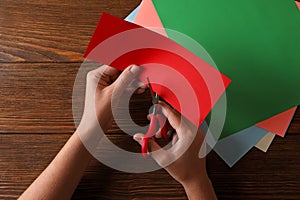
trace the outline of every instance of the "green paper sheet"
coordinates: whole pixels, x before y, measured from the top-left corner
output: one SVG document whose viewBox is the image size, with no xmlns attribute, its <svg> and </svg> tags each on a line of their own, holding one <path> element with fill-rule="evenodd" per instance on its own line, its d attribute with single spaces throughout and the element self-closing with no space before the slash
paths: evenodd
<svg viewBox="0 0 300 200">
<path fill-rule="evenodd" d="M 227 110 L 225 123 L 221 138 L 228 136 L 300 104 L 300 16 L 293 0 L 272 0 L 272 7 L 269 0 L 253 0 L 243 1 L 229 0 L 225 1 L 217 0 L 212 1 L 202 0 L 152 0 L 165 28 L 176 30 L 189 36 L 202 45 L 208 52 L 214 60 L 220 71 L 232 79 L 232 83 L 229 87 L 226 93 L 227 97 Z M 197 52 L 170 32 L 167 31 L 168 36 L 196 54 Z M 218 102 L 212 111 L 217 113 L 221 110 Z"/>
</svg>

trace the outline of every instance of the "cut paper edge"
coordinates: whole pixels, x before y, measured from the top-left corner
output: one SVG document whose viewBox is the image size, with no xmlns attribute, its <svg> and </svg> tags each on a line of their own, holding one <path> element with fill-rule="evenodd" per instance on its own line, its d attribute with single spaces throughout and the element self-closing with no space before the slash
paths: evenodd
<svg viewBox="0 0 300 200">
<path fill-rule="evenodd" d="M 226 141 L 220 142 L 214 150 L 226 164 L 230 167 L 234 166 L 242 157 L 246 155 L 249 150 L 251 150 L 256 143 L 256 141 L 248 145 L 247 145 L 242 149 L 240 154 L 235 153 L 234 151 L 234 156 L 231 156 L 225 153 L 225 154 L 220 151 L 220 149 L 225 148 L 226 148 L 226 143 L 227 145 L 230 140 L 234 140 L 233 144 L 239 143 L 243 143 L 248 141 L 248 137 L 244 137 L 247 133 L 243 132 L 241 133 L 237 133 L 237 136 L 227 139 L 227 143 Z M 160 19 L 158 24 L 156 20 L 149 20 L 150 19 L 152 18 L 145 18 L 143 14 L 144 10 L 148 8 L 153 9 L 151 13 L 156 13 L 156 11 L 152 3 L 152 1 L 144 0 L 141 4 L 135 19 L 134 22 L 139 24 L 145 27 L 150 29 L 152 28 L 157 30 L 157 28 L 160 29 L 164 29 L 161 24 Z M 271 133 L 269 133 L 260 129 L 256 129 L 255 125 L 251 128 L 247 129 L 248 133 L 248 134 L 252 134 L 252 131 L 258 130 L 264 132 L 262 133 L 268 134 L 263 137 L 263 135 L 259 135 L 262 137 L 259 141 L 259 138 L 257 139 L 258 143 L 257 142 L 257 147 L 262 149 L 263 150 L 267 150 L 266 145 L 262 145 L 262 142 L 267 143 L 267 135 L 271 135 Z M 148 20 L 151 21 L 148 23 L 148 27 L 143 23 Z M 269 143 L 271 144 L 271 140 L 269 137 Z M 286 115 L 286 119 L 290 117 Z M 256 135 L 254 132 L 254 136 L 256 137 Z M 148 4 L 152 4 L 152 6 L 150 5 Z M 224 140 L 227 138 L 223 139 Z"/>
<path fill-rule="evenodd" d="M 150 29 L 154 31 L 167 37 L 168 37 L 166 32 L 160 19 L 157 13 L 153 3 L 152 0 L 143 0 L 140 5 L 139 11 L 138 11 L 135 19 L 134 22 L 135 23 L 142 26 Z"/>
<path fill-rule="evenodd" d="M 153 83 L 153 89 L 179 112 L 197 126 L 200 126 L 209 113 L 231 82 L 229 78 L 187 49 L 170 39 L 148 29 L 121 19 L 111 15 L 103 13 L 85 53 L 84 57 L 90 60 L 109 65 L 120 70 L 123 70 L 134 63 L 143 66 L 143 70 L 139 77 L 142 82 L 147 83 L 146 77 L 149 77 Z M 190 107 L 191 104 L 196 105 L 201 112 L 195 112 L 195 107 Z M 126 34 L 127 40 L 119 33 Z M 177 84 L 179 81 L 186 84 Z M 164 85 L 159 84 L 162 80 Z M 121 48 L 119 43 L 123 43 Z M 164 74 L 168 74 L 168 79 Z M 187 89 L 191 90 L 188 93 Z M 187 96 L 186 93 L 191 94 Z M 185 87 L 190 85 L 191 87 Z"/>
<path fill-rule="evenodd" d="M 206 142 L 210 148 L 212 148 L 226 164 L 230 167 L 232 167 L 248 153 L 254 146 L 256 144 L 269 132 L 261 128 L 254 126 L 251 127 L 243 130 L 237 133 L 220 140 L 216 142 L 217 141 L 209 141 L 215 137 L 210 137 L 209 136 L 210 140 L 206 140 Z M 209 134 L 212 135 L 206 123 L 203 123 L 201 127 L 201 129 L 207 134 L 205 135 Z"/>
<path fill-rule="evenodd" d="M 154 31 L 160 30 L 164 30 L 164 28 L 153 3 L 152 0 L 143 0 L 138 11 L 135 19 L 134 22 L 140 25 L 150 29 Z M 292 108 L 292 109 L 286 111 L 277 115 L 276 115 L 257 124 L 255 125 L 266 130 L 270 132 L 272 132 L 282 137 L 284 136 L 294 115 L 296 108 Z M 158 32 L 166 36 L 167 36 L 166 32 L 165 31 L 161 32 L 162 31 Z M 299 5 L 300 5 L 300 2 L 295 2 Z"/>
<path fill-rule="evenodd" d="M 275 137 L 275 134 L 270 132 L 268 133 L 254 146 L 258 149 L 266 153 L 267 152 Z"/>
<path fill-rule="evenodd" d="M 300 2 L 296 1 L 296 6 L 297 4 L 299 11 L 300 9 Z"/>
<path fill-rule="evenodd" d="M 134 21 L 138 12 L 140 8 L 140 5 L 136 7 L 124 20 L 130 22 Z"/>
<path fill-rule="evenodd" d="M 297 107 L 295 107 L 282 113 L 264 121 L 257 124 L 256 125 L 261 128 L 265 129 L 282 137 L 284 137 L 296 111 Z"/>
<path fill-rule="evenodd" d="M 298 45 L 291 45 L 286 50 L 295 50 L 289 53 L 284 54 L 283 59 L 279 56 L 282 50 L 281 46 L 286 47 L 282 42 L 286 39 L 291 41 L 297 34 L 300 30 L 298 24 L 298 13 L 294 1 L 277 1 L 276 13 L 274 9 L 268 9 L 270 6 L 269 2 L 260 3 L 259 1 L 251 1 L 248 6 L 241 4 L 234 5 L 231 1 L 231 6 L 224 10 L 227 4 L 223 2 L 223 6 L 218 8 L 221 14 L 229 18 L 224 19 L 216 13 L 210 11 L 219 3 L 206 3 L 195 0 L 190 5 L 182 1 L 177 1 L 176 8 L 172 1 L 166 1 L 152 0 L 165 26 L 189 35 L 201 43 L 205 45 L 218 61 L 219 66 L 225 68 L 220 70 L 228 71 L 228 75 L 232 75 L 239 84 L 232 84 L 227 93 L 231 99 L 228 103 L 227 116 L 221 137 L 225 137 L 242 129 L 246 128 L 299 104 L 299 96 L 289 92 L 294 89 L 288 89 L 288 85 L 282 84 L 274 79 L 270 79 L 275 84 L 265 84 L 264 81 L 268 77 L 266 71 L 276 74 L 279 79 L 286 78 L 285 83 L 294 81 L 297 86 L 297 75 L 300 71 L 296 66 L 298 62 L 288 62 L 288 59 L 295 61 L 300 58 L 292 53 L 297 51 Z M 277 35 L 272 35 L 269 41 L 267 35 L 270 34 L 270 29 L 263 25 L 258 19 L 257 14 L 264 20 L 271 16 L 265 23 L 267 24 L 272 21 L 273 29 L 279 31 L 282 41 L 278 41 Z M 274 42 L 267 45 L 263 45 L 256 42 L 261 36 L 260 31 L 259 33 L 247 25 L 248 20 L 254 23 L 250 25 L 264 31 L 266 37 L 265 41 Z M 254 71 L 252 62 L 248 60 L 248 44 L 254 56 L 261 57 L 255 60 L 266 60 L 263 62 L 258 62 Z M 233 40 L 228 41 L 218 36 L 220 30 L 226 30 L 227 37 Z M 256 77 L 261 81 L 259 85 L 243 80 L 248 80 L 251 76 Z M 241 59 L 236 59 L 236 52 L 240 52 L 241 43 L 245 44 Z M 188 44 L 184 43 L 171 33 L 170 35 L 173 39 L 190 48 Z M 229 11 L 238 13 L 241 16 L 238 21 Z M 239 27 L 240 23 L 244 25 L 244 28 L 238 28 L 238 32 L 232 30 L 233 26 Z M 288 71 L 284 70 L 285 62 L 292 66 Z M 231 51 L 226 51 L 231 44 L 235 44 L 235 49 Z M 290 21 L 293 25 L 295 31 L 286 31 L 290 26 Z M 288 11 L 283 19 L 277 14 Z M 211 21 L 219 26 L 212 26 L 206 21 Z M 276 52 L 276 56 L 267 53 L 264 55 L 265 52 Z M 267 68 L 273 65 L 277 67 L 274 70 Z M 274 95 L 274 99 L 266 95 L 266 90 L 268 94 Z M 284 95 L 275 91 L 280 88 Z M 273 44 L 276 44 L 276 50 L 272 51 Z M 190 27 L 188 22 L 196 23 Z M 265 15 L 263 8 L 270 14 Z M 229 24 L 229 26 L 224 25 L 223 20 Z M 279 61 L 272 62 L 274 57 Z M 265 62 L 272 64 L 270 65 L 264 65 Z M 188 6 L 190 10 L 186 10 L 185 6 Z M 281 19 L 288 21 L 281 23 Z M 224 52 L 228 53 L 228 56 L 224 56 Z M 199 20 L 207 19 L 200 23 Z M 219 42 L 214 42 L 217 37 Z M 267 61 L 266 56 L 271 56 Z M 290 73 L 280 74 L 285 71 Z M 239 42 L 233 38 L 239 38 Z M 238 72 L 234 69 L 239 67 Z M 287 37 L 291 33 L 292 37 Z M 215 39 L 211 36 L 215 34 Z M 295 41 L 289 43 L 296 44 Z M 284 96 L 291 97 L 286 99 Z M 269 16 L 265 18 L 261 16 Z M 262 48 L 258 48 L 259 44 Z M 201 18 L 199 13 L 202 13 Z M 231 68 L 231 65 L 236 67 Z M 241 106 L 245 103 L 246 106 Z"/>
</svg>

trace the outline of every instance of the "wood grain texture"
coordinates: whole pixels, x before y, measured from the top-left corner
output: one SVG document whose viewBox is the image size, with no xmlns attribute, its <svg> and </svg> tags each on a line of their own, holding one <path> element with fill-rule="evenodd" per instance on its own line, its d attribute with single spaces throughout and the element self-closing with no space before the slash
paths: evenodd
<svg viewBox="0 0 300 200">
<path fill-rule="evenodd" d="M 79 64 L 71 64 L 66 63 L 62 64 L 0 64 L 0 75 L 1 79 L 0 86 L 0 110 L 0 132 L 12 133 L 37 132 L 52 132 L 54 133 L 69 132 L 73 130 L 72 110 L 72 90 L 77 70 Z"/>
<path fill-rule="evenodd" d="M 75 129 L 72 113 L 72 95 L 75 78 L 83 60 L 82 56 L 91 37 L 102 12 L 106 12 L 122 18 L 138 5 L 139 0 L 80 0 L 68 1 L 50 0 L 44 1 L 34 0 L 22 1 L 1 0 L 0 13 L 0 139 L 0 199 L 16 199 L 51 161 Z M 213 151 L 207 158 L 208 171 L 213 182 L 219 199 L 300 199 L 300 153 L 299 149 L 300 133 L 300 109 L 298 109 L 285 139 L 277 137 L 266 154 L 259 151 L 254 148 L 236 165 L 231 170 Z M 119 172 L 94 161 L 86 172 L 72 199 L 118 199 L 122 200 L 133 199 L 186 199 L 183 188 L 163 170 L 142 174 L 132 174 Z M 130 102 L 130 113 L 133 120 L 140 125 L 147 125 L 146 114 L 150 105 L 150 95 L 147 93 L 141 96 L 135 95 Z M 125 135 L 115 123 L 107 135 L 112 142 L 121 148 L 134 152 L 139 152 L 140 148 L 129 135 Z M 74 100 L 75 104 L 74 109 L 79 112 L 83 104 L 85 81 L 85 73 L 96 66 L 88 63 L 80 77 Z M 117 117 L 120 126 L 132 132 L 131 119 L 125 118 L 121 112 Z M 120 107 L 120 111 L 127 108 Z"/>
<path fill-rule="evenodd" d="M 18 1 L 1 0 L 0 15 L 0 33 L 1 37 L 0 44 L 0 62 L 80 62 L 84 59 L 82 56 L 97 24 L 102 12 L 107 12 L 118 17 L 122 18 L 129 14 L 134 7 L 138 5 L 139 0 L 128 0 L 124 1 L 118 0 L 101 0 L 103 1 L 90 0 L 58 1 L 60 0 L 42 1 L 36 0 L 26 1 L 16 0 Z"/>
<path fill-rule="evenodd" d="M 85 77 L 88 71 L 89 71 L 100 65 L 81 65 L 81 63 L 0 63 L 0 120 L 0 133 L 56 133 L 71 133 L 75 130 L 72 112 L 72 98 L 74 85 L 78 70 L 81 66 L 82 69 L 78 75 L 78 82 L 74 96 L 74 110 L 81 110 L 84 100 Z M 137 95 L 133 97 L 130 106 L 131 116 L 135 122 L 142 125 L 147 123 L 146 118 L 146 114 L 151 103 L 149 92 L 143 95 Z M 300 110 L 299 108 L 289 130 L 290 133 L 300 133 Z M 124 118 L 124 115 L 119 115 L 118 120 L 124 128 L 130 129 L 129 123 L 130 119 Z M 112 131 L 118 131 L 117 127 L 114 125 Z M 126 105 L 119 110 L 127 109 Z M 79 117 L 74 120 L 79 121 Z"/>
<path fill-rule="evenodd" d="M 211 153 L 207 158 L 209 174 L 214 184 L 219 199 L 300 199 L 300 176 L 297 170 L 300 168 L 300 161 L 298 143 L 300 136 L 295 134 L 289 134 L 286 139 L 276 138 L 268 153 L 266 154 L 254 149 L 233 168 L 231 169 L 225 165 L 215 153 Z M 16 199 L 27 187 L 42 171 L 50 162 L 69 137 L 67 134 L 60 135 L 46 134 L 19 134 L 18 136 L 10 134 L 0 134 L 0 149 L 1 153 L 0 162 L 0 199 Z M 183 188 L 177 183 L 163 170 L 142 174 L 132 174 L 116 171 L 105 166 L 94 160 L 87 170 L 79 186 L 73 196 L 73 199 L 175 199 L 186 199 Z M 119 134 L 109 135 L 109 139 L 115 144 L 130 151 L 135 152 L 140 150 L 139 145 L 133 141 L 131 137 Z"/>
<path fill-rule="evenodd" d="M 55 133 L 71 133 L 75 130 L 72 112 L 72 101 L 73 89 L 77 72 L 81 63 L 20 63 L 16 64 L 12 63 L 0 63 L 0 118 L 0 133 Z M 137 123 L 141 124 L 146 123 L 146 114 L 151 103 L 149 92 L 140 96 L 135 96 L 132 101 L 131 108 L 132 117 Z M 78 92 L 74 93 L 74 102 L 73 107 L 75 111 L 83 108 L 85 91 L 85 79 L 87 72 L 100 65 L 99 64 L 91 66 L 83 65 L 84 70 L 78 76 L 78 83 L 76 88 Z M 122 126 L 127 126 L 129 119 L 123 119 L 122 115 L 118 118 Z M 111 131 L 116 130 L 115 124 Z M 76 118 L 78 122 L 80 118 Z"/>
</svg>

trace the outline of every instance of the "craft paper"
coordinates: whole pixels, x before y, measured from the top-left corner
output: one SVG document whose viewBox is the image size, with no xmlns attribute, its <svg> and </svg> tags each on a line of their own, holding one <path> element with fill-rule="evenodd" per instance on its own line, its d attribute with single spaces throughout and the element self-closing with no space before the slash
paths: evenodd
<svg viewBox="0 0 300 200">
<path fill-rule="evenodd" d="M 257 133 L 252 131 L 257 131 L 257 127 L 256 129 L 255 126 L 251 129 L 245 130 L 247 132 L 240 132 L 236 133 L 234 137 L 230 137 L 224 142 L 217 143 L 216 150 L 221 158 L 232 167 L 239 160 L 256 144 L 256 140 L 250 139 L 247 138 L 257 138 Z M 161 23 L 156 18 L 157 15 L 154 6 L 151 6 L 152 2 L 151 0 L 145 0 L 142 2 L 134 22 L 142 26 L 155 30 L 164 30 Z M 231 143 L 235 145 L 233 151 L 220 151 L 220 150 L 228 147 L 229 142 L 230 138 L 234 141 Z M 267 146 L 267 138 L 263 137 L 266 139 L 257 146 L 262 149 L 267 149 L 266 144 Z M 207 124 L 205 122 L 201 127 L 206 133 L 207 129 Z M 237 145 L 240 152 L 234 152 Z M 212 147 L 215 142 L 207 143 Z M 210 63 L 210 60 L 206 60 L 206 62 Z M 246 133 L 249 137 L 244 137 Z M 272 140 L 269 140 L 270 145 L 271 144 Z M 151 17 L 145 17 L 145 13 L 146 15 Z M 233 156 L 229 154 L 233 152 Z M 147 12 L 143 11 L 147 10 Z M 163 33 L 163 31 L 160 32 Z"/>
<path fill-rule="evenodd" d="M 137 6 L 124 20 L 131 22 L 135 20 L 137 13 L 139 10 L 140 6 Z"/>
<path fill-rule="evenodd" d="M 134 22 L 145 27 L 150 28 L 155 28 L 152 30 L 161 30 L 162 26 L 159 22 L 159 18 L 157 21 L 157 16 L 155 8 L 151 6 L 152 2 L 151 0 L 144 0 L 141 4 L 140 8 Z M 233 139 L 235 144 L 239 146 L 241 154 L 237 155 L 238 156 L 231 155 L 226 151 L 218 151 L 219 156 L 227 162 L 230 166 L 232 166 L 250 150 L 249 146 L 252 147 L 256 143 L 250 143 L 254 140 L 248 140 L 248 137 L 243 137 L 245 133 L 241 132 L 242 133 L 236 133 L 236 135 Z M 275 136 L 275 135 L 271 133 L 267 133 L 267 135 L 260 140 L 256 146 L 259 149 L 266 152 L 269 147 Z M 294 114 L 284 113 L 280 114 L 284 124 L 285 119 L 290 120 Z M 216 150 L 226 148 L 226 145 L 228 145 L 228 141 L 226 142 L 221 142 L 217 144 Z M 279 125 L 280 126 L 280 121 L 277 120 L 274 124 L 273 122 L 274 127 L 273 128 Z M 253 128 L 254 129 L 248 129 L 248 132 L 246 134 L 252 135 L 251 130 L 257 131 Z M 148 10 L 147 15 L 145 15 L 145 10 Z M 249 142 L 249 144 L 245 145 L 240 145 L 246 143 Z M 256 137 L 255 132 L 253 137 Z M 233 153 L 236 155 L 236 152 Z M 225 145 L 224 147 L 221 145 Z M 268 120 L 271 121 L 271 119 Z"/>
<path fill-rule="evenodd" d="M 265 129 L 270 130 L 274 131 L 269 133 L 255 146 L 259 149 L 265 152 L 267 152 L 267 151 L 275 137 L 274 133 L 282 137 L 284 137 L 286 132 L 297 109 L 297 107 L 294 108 L 283 113 L 279 115 L 277 115 L 270 119 L 264 121 L 256 125 L 258 126 Z"/>
<path fill-rule="evenodd" d="M 275 137 L 275 134 L 273 133 L 269 133 L 271 132 L 268 133 L 254 146 L 264 152 L 268 152 L 267 151 L 269 148 L 271 144 Z"/>
<path fill-rule="evenodd" d="M 141 4 L 135 19 L 134 21 L 135 23 L 152 30 L 155 31 L 159 30 L 160 34 L 166 35 L 166 33 L 153 4 L 151 0 L 144 0 Z M 284 136 L 291 120 L 294 114 L 294 112 L 296 108 L 291 109 L 291 110 L 284 112 L 258 124 L 259 127 L 275 133 L 281 136 Z M 204 60 L 213 66 L 215 66 L 208 60 Z"/>
<path fill-rule="evenodd" d="M 269 9 L 269 2 L 265 1 L 255 0 L 246 2 L 226 1 L 215 1 L 193 0 L 189 1 L 169 0 L 162 1 L 154 0 L 154 4 L 165 27 L 171 29 L 184 33 L 188 35 L 203 45 L 213 58 L 221 72 L 233 77 L 233 82 L 226 92 L 228 103 L 226 121 L 222 136 L 225 137 L 273 116 L 274 115 L 289 109 L 299 104 L 300 97 L 298 79 L 300 72 L 299 64 L 300 58 L 296 52 L 300 52 L 300 40 L 293 40 L 300 35 L 299 14 L 295 9 L 294 1 L 286 1 L 276 0 L 272 1 L 272 9 Z M 177 41 L 177 37 L 167 32 L 170 38 Z M 178 21 L 178 13 L 182 17 Z M 253 77 L 256 81 L 250 81 Z M 214 109 L 215 113 L 219 111 Z"/>
<path fill-rule="evenodd" d="M 153 30 L 153 31 L 158 30 L 164 30 L 159 18 L 153 5 L 151 0 L 145 0 L 142 2 L 134 22 L 140 25 Z M 239 133 L 236 133 L 237 135 L 234 139 L 240 143 L 245 144 L 243 143 L 249 142 L 251 143 L 250 144 L 243 146 L 245 148 L 241 150 L 242 154 L 235 159 L 234 158 L 232 163 L 236 163 L 244 154 L 250 150 L 249 146 L 253 146 L 256 145 L 252 143 L 251 144 L 252 140 L 248 140 L 247 136 L 242 138 L 243 134 L 239 137 Z M 269 133 L 259 141 L 256 146 L 259 149 L 265 152 L 266 152 L 273 140 L 275 136 L 274 134 L 270 133 Z M 290 123 L 287 121 L 292 119 L 293 113 L 291 114 L 285 112 L 277 116 L 281 116 L 283 124 L 281 124 L 281 121 L 275 120 L 274 124 L 269 122 L 268 127 L 270 127 L 273 131 L 275 127 L 276 132 L 279 129 L 276 127 L 282 127 L 282 126 L 285 122 Z M 233 157 L 228 155 L 228 152 L 218 152 L 221 158 L 225 160 L 228 157 Z M 230 163 L 230 160 L 226 160 L 227 163 Z M 273 119 L 266 120 L 270 122 L 273 121 L 271 120 Z M 262 123 L 260 128 L 264 128 Z M 247 134 L 252 134 L 249 130 Z M 221 143 L 217 145 L 221 146 L 223 144 Z M 211 63 L 207 59 L 206 62 Z M 252 129 L 247 129 L 250 130 L 254 130 Z M 164 31 L 160 32 L 164 33 Z M 287 129 L 287 125 L 285 128 Z M 283 130 L 284 134 L 285 130 Z M 272 124 L 273 126 L 270 125 Z M 240 149 L 242 148 L 241 146 Z"/>
<path fill-rule="evenodd" d="M 255 126 L 253 126 L 240 132 L 238 133 L 230 136 L 218 141 L 214 147 L 213 148 L 213 149 L 225 162 L 229 167 L 233 166 L 256 144 L 269 132 L 265 130 Z M 211 146 L 209 142 L 208 144 Z"/>
<path fill-rule="evenodd" d="M 257 149 L 263 151 L 265 153 L 267 152 L 272 143 L 275 138 L 276 134 L 269 132 L 265 137 L 260 140 L 255 146 Z M 275 137 L 270 137 L 270 136 L 274 136 Z M 266 136 L 268 136 L 269 134 L 269 137 Z"/>
<path fill-rule="evenodd" d="M 256 125 L 258 126 L 265 129 L 270 131 L 282 137 L 284 137 L 285 134 L 289 126 L 297 108 L 297 107 L 294 108 L 287 111 L 286 111 L 280 115 L 277 115 L 269 119 L 259 123 Z"/>
<path fill-rule="evenodd" d="M 109 65 L 118 69 L 123 70 L 131 64 L 136 64 L 144 67 L 140 78 L 142 82 L 147 83 L 146 78 L 148 76 L 153 84 L 153 89 L 165 100 L 184 116 L 197 126 L 201 124 L 207 116 L 213 106 L 218 100 L 230 83 L 230 79 L 225 76 L 212 67 L 207 63 L 186 49 L 169 39 L 159 34 L 137 25 L 104 13 L 101 18 L 85 54 L 86 58 L 97 62 Z"/>
<path fill-rule="evenodd" d="M 217 152 L 220 157 L 231 167 L 240 159 L 252 148 L 255 143 L 255 139 L 253 143 L 253 139 L 247 140 L 249 139 L 247 138 L 252 136 L 255 138 L 257 137 L 256 133 L 250 131 L 256 131 L 258 130 L 253 127 L 252 129 L 244 130 L 248 132 L 242 132 L 236 133 L 235 137 L 228 137 L 227 141 L 222 140 L 222 141 L 217 144 L 216 149 Z M 258 143 L 256 147 L 263 151 L 266 151 L 271 143 L 275 135 L 271 133 L 267 133 Z M 148 7 L 144 2 L 149 0 L 144 0 L 141 5 L 136 18 L 135 19 L 135 24 L 137 19 L 139 22 L 139 24 L 143 26 L 143 20 L 148 20 L 151 21 L 149 22 L 156 21 L 151 18 L 147 18 L 143 17 L 139 19 L 138 18 L 142 16 L 143 16 L 143 9 L 148 9 L 148 11 L 152 9 Z M 237 154 L 237 152 L 234 152 L 235 148 L 231 151 L 235 155 L 230 155 L 230 152 L 226 151 L 222 151 L 219 149 L 223 149 L 228 147 L 229 142 L 230 138 L 233 140 L 231 143 L 232 144 L 239 147 L 240 154 Z M 163 28 L 158 24 L 156 24 L 150 23 L 148 28 L 150 27 Z M 207 130 L 207 125 L 204 124 L 204 129 Z M 249 135 L 248 136 L 248 137 L 244 137 L 245 134 Z M 153 12 L 151 13 L 156 13 L 156 11 L 152 10 Z M 284 112 L 282 115 L 286 115 Z M 245 144 L 246 142 L 246 145 L 242 145 Z"/>
<path fill-rule="evenodd" d="M 167 35 L 166 33 L 159 17 L 152 2 L 152 0 L 143 0 L 141 3 L 141 4 L 135 19 L 134 22 L 135 23 L 144 27 L 151 29 L 151 30 L 159 33 L 167 37 Z"/>
</svg>

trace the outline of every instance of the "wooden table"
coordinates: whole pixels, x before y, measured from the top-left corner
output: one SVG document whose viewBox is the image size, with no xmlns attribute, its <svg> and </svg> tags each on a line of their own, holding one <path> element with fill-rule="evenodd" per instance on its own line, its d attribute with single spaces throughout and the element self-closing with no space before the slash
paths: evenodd
<svg viewBox="0 0 300 200">
<path fill-rule="evenodd" d="M 88 0 L 60 1 L 56 0 L 42 1 L 34 0 L 22 1 L 1 0 L 0 17 L 0 128 L 0 199 L 16 199 L 41 172 L 53 158 L 75 129 L 72 116 L 72 90 L 77 71 L 83 61 L 83 54 L 101 14 L 104 11 L 123 18 L 138 4 L 139 0 Z M 277 137 L 267 154 L 253 148 L 240 162 L 231 169 L 213 152 L 208 157 L 208 170 L 219 199 L 300 199 L 300 152 L 299 148 L 300 134 L 300 110 L 296 115 L 285 139 Z M 116 171 L 94 161 L 88 169 L 73 197 L 75 199 L 186 199 L 184 191 L 181 186 L 177 183 L 163 170 L 145 174 L 130 174 Z M 114 125 L 113 129 L 108 134 L 109 138 L 120 147 L 138 152 L 139 147 L 131 138 L 123 133 Z M 145 96 L 132 98 L 134 103 L 132 109 L 138 111 L 133 113 L 133 119 L 142 124 L 147 122 L 144 114 L 140 110 L 146 110 L 150 99 Z"/>
</svg>

